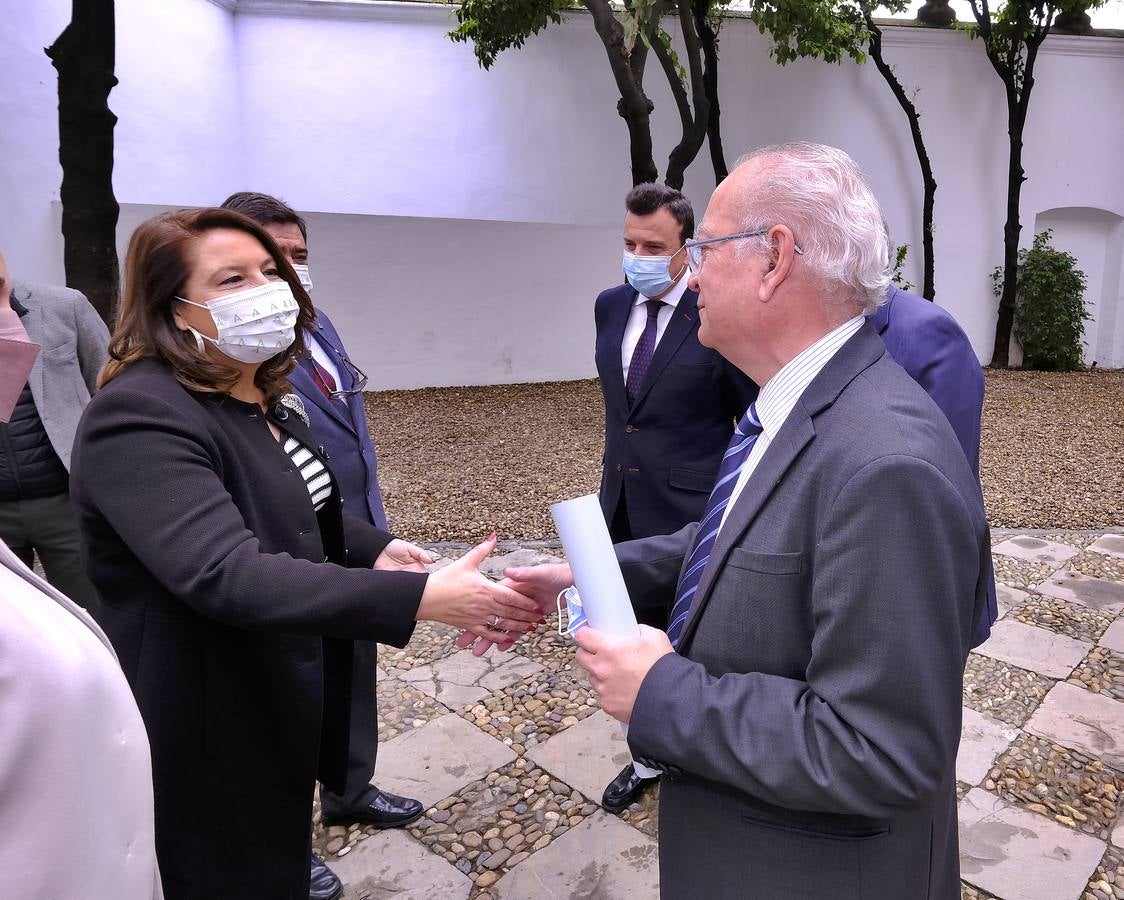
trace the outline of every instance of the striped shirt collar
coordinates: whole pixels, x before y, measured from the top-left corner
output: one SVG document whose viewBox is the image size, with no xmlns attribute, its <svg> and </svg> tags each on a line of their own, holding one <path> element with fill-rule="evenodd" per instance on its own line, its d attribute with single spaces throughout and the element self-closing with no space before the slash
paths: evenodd
<svg viewBox="0 0 1124 900">
<path fill-rule="evenodd" d="M 756 403 L 756 410 L 764 432 L 772 439 L 780 429 L 805 390 L 836 353 L 861 327 L 866 319 L 860 314 L 842 324 L 802 351 L 779 370 L 762 388 Z"/>
</svg>

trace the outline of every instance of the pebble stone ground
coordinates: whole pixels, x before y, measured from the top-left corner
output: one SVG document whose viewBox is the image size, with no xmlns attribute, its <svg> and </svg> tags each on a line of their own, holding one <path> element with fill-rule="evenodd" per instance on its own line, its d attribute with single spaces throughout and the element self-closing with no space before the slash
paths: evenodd
<svg viewBox="0 0 1124 900">
<path fill-rule="evenodd" d="M 423 624 L 405 649 L 380 648 L 380 747 L 375 783 L 423 801 L 427 812 L 411 828 L 392 831 L 322 826 L 314 815 L 314 843 L 345 882 L 347 900 L 395 898 L 658 897 L 656 794 L 614 817 L 597 806 L 602 788 L 628 758 L 618 725 L 603 713 L 573 658 L 572 644 L 549 629 L 553 621 L 506 652 L 478 658 L 455 648 L 451 629 Z M 1008 900 L 1124 900 L 1124 533 L 1099 531 L 994 531 L 993 546 L 1002 615 L 990 640 L 971 654 L 964 680 L 964 724 L 957 766 L 963 897 Z M 556 558 L 557 545 L 526 542 L 501 548 L 485 571 Z M 434 545 L 442 564 L 462 553 L 464 545 Z"/>
</svg>

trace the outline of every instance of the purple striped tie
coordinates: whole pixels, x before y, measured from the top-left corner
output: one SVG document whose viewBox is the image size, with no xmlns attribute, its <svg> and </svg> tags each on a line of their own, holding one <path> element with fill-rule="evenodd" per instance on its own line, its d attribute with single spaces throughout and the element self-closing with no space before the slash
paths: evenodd
<svg viewBox="0 0 1124 900">
<path fill-rule="evenodd" d="M 700 522 L 671 613 L 667 634 L 673 646 L 677 648 L 687 621 L 693 599 L 715 543 L 724 512 L 730 501 L 742 467 L 747 459 L 762 428 L 754 404 L 752 404 L 737 425 L 721 464 L 716 482 L 710 495 L 704 515 Z"/>
<path fill-rule="evenodd" d="M 657 323 L 658 312 L 663 305 L 662 301 L 649 299 L 646 303 L 647 309 L 647 317 L 644 329 L 630 360 L 626 386 L 626 392 L 630 408 L 634 404 L 638 395 L 640 385 L 651 363 L 656 345 Z"/>
</svg>

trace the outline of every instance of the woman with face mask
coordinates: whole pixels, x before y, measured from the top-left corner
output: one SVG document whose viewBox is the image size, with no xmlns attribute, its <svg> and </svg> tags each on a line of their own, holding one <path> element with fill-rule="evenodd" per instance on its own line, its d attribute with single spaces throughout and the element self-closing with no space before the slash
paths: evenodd
<svg viewBox="0 0 1124 900">
<path fill-rule="evenodd" d="M 494 536 L 453 565 L 427 576 L 424 551 L 343 513 L 327 456 L 316 445 L 285 379 L 313 313 L 307 294 L 269 235 L 257 224 L 233 211 L 206 209 L 163 214 L 137 228 L 129 245 L 122 308 L 99 391 L 85 412 L 76 441 L 72 479 L 92 579 L 104 604 L 103 626 L 115 646 L 146 723 L 152 747 L 158 857 L 168 900 L 308 898 L 310 835 L 308 811 L 314 783 L 338 784 L 346 772 L 351 639 L 405 645 L 418 619 L 465 627 L 493 640 L 531 629 L 541 616 L 529 600 L 484 578 L 476 568 L 494 547 Z"/>
</svg>

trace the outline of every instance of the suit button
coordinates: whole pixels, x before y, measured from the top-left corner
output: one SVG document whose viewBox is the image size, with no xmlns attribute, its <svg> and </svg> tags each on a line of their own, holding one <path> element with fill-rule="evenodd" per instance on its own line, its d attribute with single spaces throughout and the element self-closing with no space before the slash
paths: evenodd
<svg viewBox="0 0 1124 900">
<path fill-rule="evenodd" d="M 621 472 L 623 468 L 621 464 L 617 464 L 615 468 L 617 472 Z"/>
<path fill-rule="evenodd" d="M 633 433 L 638 431 L 639 429 L 635 426 L 631 424 L 628 424 L 625 429 L 626 433 Z"/>
</svg>

